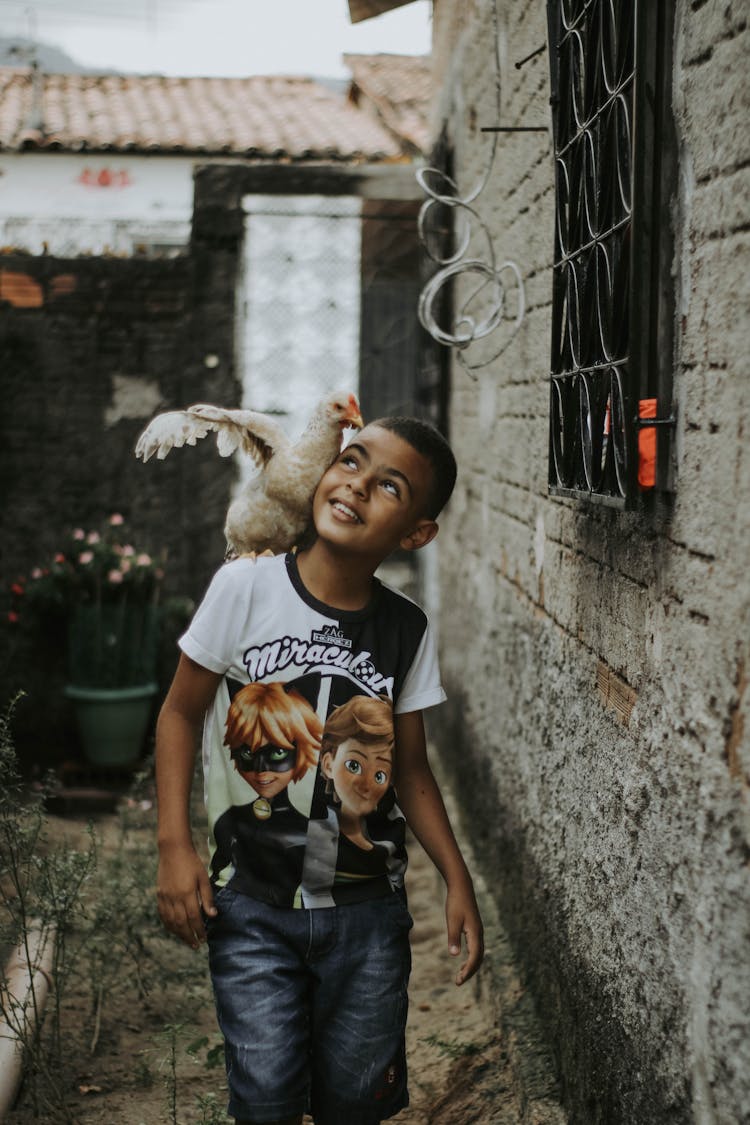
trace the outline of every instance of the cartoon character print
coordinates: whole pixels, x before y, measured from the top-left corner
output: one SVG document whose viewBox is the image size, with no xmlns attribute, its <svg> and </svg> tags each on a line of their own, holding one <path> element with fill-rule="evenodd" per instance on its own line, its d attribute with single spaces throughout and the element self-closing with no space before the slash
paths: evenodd
<svg viewBox="0 0 750 1125">
<path fill-rule="evenodd" d="M 372 850 L 373 844 L 367 835 L 366 816 L 375 810 L 389 788 L 393 770 L 394 734 L 391 702 L 387 698 L 357 695 L 332 712 L 324 726 L 320 758 L 320 768 L 328 783 L 327 790 L 337 808 L 341 832 L 364 851 Z"/>
<path fill-rule="evenodd" d="M 214 824 L 215 851 L 210 866 L 214 878 L 231 865 L 234 872 L 229 884 L 250 895 L 262 885 L 265 892 L 270 885 L 277 888 L 280 903 L 286 901 L 285 888 L 297 886 L 301 875 L 308 819 L 290 803 L 287 792 L 289 783 L 298 781 L 317 763 L 323 724 L 311 705 L 299 692 L 278 682 L 248 684 L 235 691 L 227 714 L 224 744 L 228 747 L 234 768 L 255 796 L 246 804 L 230 806 Z"/>
<path fill-rule="evenodd" d="M 340 886 L 402 872 L 404 864 L 403 847 L 403 818 L 395 804 L 395 797 L 391 785 L 394 768 L 394 732 L 392 702 L 386 697 L 356 695 L 330 713 L 324 728 L 318 768 L 326 780 L 326 790 L 339 821 L 339 841 L 335 883 Z"/>
</svg>

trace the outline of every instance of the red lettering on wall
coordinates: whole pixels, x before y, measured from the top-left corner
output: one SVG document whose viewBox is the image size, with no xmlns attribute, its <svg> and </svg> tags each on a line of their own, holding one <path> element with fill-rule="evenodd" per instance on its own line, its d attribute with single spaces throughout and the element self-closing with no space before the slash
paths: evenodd
<svg viewBox="0 0 750 1125">
<path fill-rule="evenodd" d="M 128 169 L 120 169 L 114 170 L 109 167 L 105 166 L 96 171 L 87 166 L 82 171 L 77 178 L 78 183 L 87 187 L 109 189 L 113 188 L 120 189 L 132 186 L 132 182 Z"/>
</svg>

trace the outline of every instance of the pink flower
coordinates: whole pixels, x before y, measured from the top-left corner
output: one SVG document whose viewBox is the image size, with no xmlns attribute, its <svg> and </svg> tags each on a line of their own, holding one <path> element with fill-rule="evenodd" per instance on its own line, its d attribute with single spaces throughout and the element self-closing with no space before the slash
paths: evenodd
<svg viewBox="0 0 750 1125">
<path fill-rule="evenodd" d="M 79 561 L 82 565 L 86 565 L 92 562 L 94 558 L 94 553 L 91 551 L 83 551 L 79 556 Z"/>
<path fill-rule="evenodd" d="M 66 560 L 65 555 L 59 552 L 54 555 L 54 562 L 59 564 L 60 563 L 64 563 Z"/>
<path fill-rule="evenodd" d="M 96 531 L 90 531 L 86 538 L 87 543 L 94 545 L 100 542 L 100 534 Z"/>
<path fill-rule="evenodd" d="M 39 567 L 34 567 L 31 572 L 31 578 L 35 580 L 39 579 L 44 576 L 44 571 Z"/>
<path fill-rule="evenodd" d="M 122 547 L 120 554 L 121 553 L 123 557 L 130 558 L 135 555 L 135 548 L 131 545 L 126 545 Z"/>
<path fill-rule="evenodd" d="M 131 569 L 132 564 L 130 560 L 123 558 L 121 561 L 119 569 L 122 574 L 128 573 Z"/>
<path fill-rule="evenodd" d="M 77 541 L 82 541 L 85 537 L 85 531 L 81 528 L 76 528 L 72 534 L 73 539 Z"/>
<path fill-rule="evenodd" d="M 140 553 L 136 558 L 136 564 L 141 567 L 147 567 L 151 565 L 152 561 L 151 557 L 146 553 Z"/>
<path fill-rule="evenodd" d="M 109 518 L 109 522 L 110 526 L 121 526 L 124 522 L 124 518 L 121 514 L 117 513 L 113 513 Z"/>
<path fill-rule="evenodd" d="M 120 569 L 111 569 L 108 574 L 108 581 L 115 585 L 122 583 L 123 579 L 123 575 Z"/>
<path fill-rule="evenodd" d="M 10 624 L 14 624 L 18 623 L 19 619 L 19 614 L 14 611 L 9 611 L 7 615 L 7 620 Z"/>
</svg>

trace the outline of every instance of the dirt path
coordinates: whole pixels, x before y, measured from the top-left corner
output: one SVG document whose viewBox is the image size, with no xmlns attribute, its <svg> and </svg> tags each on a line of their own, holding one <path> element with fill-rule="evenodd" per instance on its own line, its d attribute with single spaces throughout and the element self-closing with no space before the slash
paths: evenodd
<svg viewBox="0 0 750 1125">
<path fill-rule="evenodd" d="M 412 933 L 413 966 L 410 990 L 410 1012 L 407 1033 L 407 1055 L 410 1079 L 411 1106 L 393 1119 L 399 1125 L 518 1125 L 519 1117 L 512 1102 L 508 1061 L 501 1047 L 499 1035 L 486 1008 L 479 1003 L 477 981 L 471 981 L 459 988 L 453 983 L 458 960 L 448 955 L 444 910 L 444 889 L 442 881 L 421 848 L 412 840 L 408 884 L 410 909 L 415 923 Z"/>
<path fill-rule="evenodd" d="M 71 994 L 65 1004 L 66 1054 L 74 1120 L 81 1125 L 219 1125 L 224 1122 L 225 1086 L 204 950 L 195 954 L 155 930 L 148 940 L 149 955 L 170 966 L 167 987 L 147 990 L 146 998 L 136 1002 L 134 988 L 116 988 L 102 999 L 98 1036 L 91 1004 L 97 997 L 83 988 Z M 413 957 L 407 1049 L 409 1063 L 411 1106 L 392 1120 L 402 1125 L 516 1125 L 519 1119 L 512 1106 L 506 1059 L 489 1015 L 478 1002 L 474 981 L 458 989 L 454 983 L 457 960 L 448 955 L 444 919 L 444 893 L 441 880 L 415 841 L 411 843 L 408 887 L 410 908 L 416 924 L 412 933 Z M 147 818 L 134 832 L 140 836 L 134 855 L 149 858 L 154 830 Z M 97 830 L 110 847 L 117 847 L 116 817 L 100 819 Z M 71 838 L 83 830 L 83 822 L 52 818 L 54 832 Z M 7 1120 L 18 1125 L 35 1120 L 24 1097 Z"/>
</svg>

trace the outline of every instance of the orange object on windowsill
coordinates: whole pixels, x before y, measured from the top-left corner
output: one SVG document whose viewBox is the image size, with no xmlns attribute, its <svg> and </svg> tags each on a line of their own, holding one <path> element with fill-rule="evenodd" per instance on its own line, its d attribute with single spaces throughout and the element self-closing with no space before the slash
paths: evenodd
<svg viewBox="0 0 750 1125">
<path fill-rule="evenodd" d="M 655 487 L 656 481 L 657 431 L 656 426 L 639 426 L 638 433 L 638 484 L 641 489 L 650 489 Z M 655 419 L 657 415 L 657 398 L 639 400 L 639 419 Z"/>
</svg>

